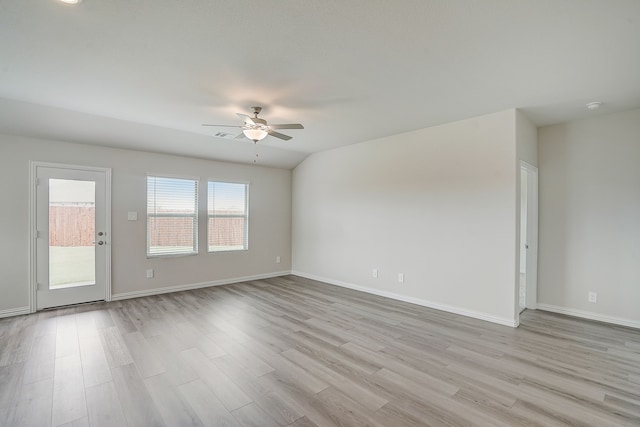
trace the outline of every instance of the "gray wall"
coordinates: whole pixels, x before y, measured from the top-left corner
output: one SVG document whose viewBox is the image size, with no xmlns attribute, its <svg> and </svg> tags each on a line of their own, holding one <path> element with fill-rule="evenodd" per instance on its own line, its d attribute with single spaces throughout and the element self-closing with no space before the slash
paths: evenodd
<svg viewBox="0 0 640 427">
<path fill-rule="evenodd" d="M 516 110 L 516 146 L 518 159 L 526 162 L 534 166 L 538 166 L 538 132 L 537 128 L 522 111 Z M 519 161 L 515 166 L 519 174 L 520 166 Z"/>
<path fill-rule="evenodd" d="M 184 285 L 285 272 L 291 270 L 291 172 L 288 170 L 201 160 L 190 158 L 10 136 L 0 134 L 0 198 L 2 202 L 0 229 L 3 243 L 0 247 L 0 311 L 28 307 L 28 230 L 29 160 L 112 168 L 112 285 L 113 295 L 179 285 Z M 249 250 L 241 252 L 206 253 L 206 199 L 200 199 L 200 254 L 196 256 L 156 259 L 146 259 L 146 172 L 181 176 L 200 177 L 202 186 L 207 179 L 250 181 L 250 233 Z M 127 211 L 138 211 L 139 221 L 127 221 Z M 155 276 L 152 280 L 145 277 L 146 268 L 155 269 Z M 281 264 L 275 264 L 275 256 L 281 256 Z"/>
<path fill-rule="evenodd" d="M 516 146 L 516 110 L 511 110 L 310 155 L 293 172 L 293 268 L 296 273 L 385 295 L 389 295 L 505 324 L 514 323 L 516 308 L 515 280 L 517 268 L 516 212 L 518 188 Z M 404 273 L 405 283 L 398 283 L 399 272 Z M 378 268 L 379 278 L 372 278 L 373 268 Z"/>
<path fill-rule="evenodd" d="M 552 126 L 539 129 L 540 231 L 540 247 L 538 300 L 542 307 L 591 317 L 602 320 L 626 320 L 628 324 L 640 327 L 640 109 Z M 586 298 L 589 291 L 598 292 L 598 304 L 589 303 Z"/>
<path fill-rule="evenodd" d="M 312 155 L 294 170 L 293 189 L 290 171 L 173 156 L 0 135 L 0 235 L 5 243 L 0 248 L 0 311 L 28 307 L 28 160 L 113 167 L 113 294 L 119 294 L 180 285 L 286 272 L 290 268 L 301 274 L 469 314 L 504 323 L 511 321 L 517 308 L 514 279 L 518 272 L 519 158 L 540 167 L 540 200 L 538 300 L 541 308 L 640 326 L 640 136 L 640 109 L 538 129 L 520 112 L 511 110 Z M 145 252 L 145 175 L 149 172 L 251 182 L 251 239 L 249 252 L 206 254 L 204 231 L 201 227 L 201 255 L 191 257 L 146 260 Z M 598 304 L 587 303 L 587 291 L 598 291 Z M 126 211 L 139 211 L 140 221 L 126 221 Z M 154 267 L 156 278 L 145 279 L 145 269 Z M 397 283 L 397 273 L 405 273 L 405 284 Z M 380 270 L 378 280 L 371 277 L 372 268 Z M 282 256 L 282 264 L 275 264 L 275 256 Z"/>
</svg>

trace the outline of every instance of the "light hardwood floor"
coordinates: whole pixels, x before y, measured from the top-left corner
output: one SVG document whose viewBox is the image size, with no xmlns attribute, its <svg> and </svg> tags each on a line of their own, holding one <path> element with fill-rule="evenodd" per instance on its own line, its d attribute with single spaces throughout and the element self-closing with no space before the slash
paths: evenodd
<svg viewBox="0 0 640 427">
<path fill-rule="evenodd" d="M 45 312 L 0 320 L 0 425 L 15 426 L 335 426 L 535 426 L 578 425 L 609 426 L 640 425 L 640 331 L 529 310 L 521 316 L 521 327 L 514 329 L 307 280 L 293 276 Z"/>
</svg>

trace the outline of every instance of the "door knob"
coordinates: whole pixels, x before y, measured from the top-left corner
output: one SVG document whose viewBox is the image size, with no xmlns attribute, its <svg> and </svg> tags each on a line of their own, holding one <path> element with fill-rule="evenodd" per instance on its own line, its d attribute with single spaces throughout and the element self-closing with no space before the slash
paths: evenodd
<svg viewBox="0 0 640 427">
<path fill-rule="evenodd" d="M 98 232 L 98 236 L 102 236 L 106 233 L 101 232 Z"/>
<path fill-rule="evenodd" d="M 100 245 L 104 245 L 104 242 L 102 241 L 98 241 L 97 244 Z"/>
</svg>

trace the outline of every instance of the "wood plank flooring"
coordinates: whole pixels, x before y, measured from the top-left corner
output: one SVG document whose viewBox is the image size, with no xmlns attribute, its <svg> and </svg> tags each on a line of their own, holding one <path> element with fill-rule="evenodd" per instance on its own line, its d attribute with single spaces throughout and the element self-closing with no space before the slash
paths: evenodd
<svg viewBox="0 0 640 427">
<path fill-rule="evenodd" d="M 521 318 L 521 327 L 514 329 L 290 276 L 284 277 L 129 300 L 68 308 L 0 320 L 0 426 L 385 426 L 640 426 L 640 331 L 536 311 L 526 311 Z"/>
</svg>

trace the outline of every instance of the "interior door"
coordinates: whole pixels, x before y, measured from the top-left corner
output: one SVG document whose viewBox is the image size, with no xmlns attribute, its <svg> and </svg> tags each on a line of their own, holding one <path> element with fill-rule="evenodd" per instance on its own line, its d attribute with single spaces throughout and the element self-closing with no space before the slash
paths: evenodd
<svg viewBox="0 0 640 427">
<path fill-rule="evenodd" d="M 520 222 L 520 257 L 519 274 L 519 307 L 520 311 L 527 309 L 537 309 L 537 274 L 538 240 L 538 169 L 534 166 L 522 161 L 521 162 L 521 192 L 520 209 L 521 213 Z"/>
<path fill-rule="evenodd" d="M 521 313 L 527 307 L 527 253 L 529 248 L 528 241 L 527 225 L 528 213 L 528 173 L 525 167 L 521 167 L 521 176 L 520 223 L 520 258 L 519 281 L 519 309 Z"/>
<path fill-rule="evenodd" d="M 36 298 L 36 309 L 41 309 L 107 299 L 108 266 L 110 257 L 110 250 L 108 230 L 107 181 L 108 170 L 70 166 L 53 167 L 40 165 L 36 167 L 36 281 L 37 285 Z"/>
</svg>

